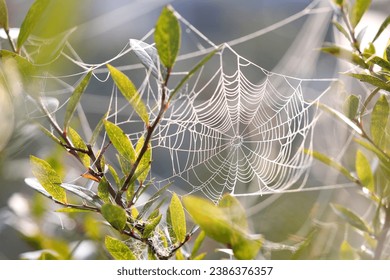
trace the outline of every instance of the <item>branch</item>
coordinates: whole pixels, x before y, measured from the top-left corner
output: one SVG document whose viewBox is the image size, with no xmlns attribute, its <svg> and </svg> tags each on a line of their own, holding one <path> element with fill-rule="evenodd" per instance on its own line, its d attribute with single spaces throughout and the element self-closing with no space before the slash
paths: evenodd
<svg viewBox="0 0 390 280">
<path fill-rule="evenodd" d="M 144 143 L 140 151 L 138 156 L 131 169 L 115 199 L 117 203 L 121 201 L 122 193 L 126 192 L 133 177 L 142 158 L 147 150 L 152 136 L 157 126 L 160 122 L 164 114 L 168 107 L 169 102 L 166 102 L 167 86 L 171 71 L 171 69 L 167 69 L 167 74 L 164 82 L 162 85 L 162 91 L 161 104 L 159 112 L 157 116 L 152 125 L 147 127 L 147 132 Z"/>
</svg>

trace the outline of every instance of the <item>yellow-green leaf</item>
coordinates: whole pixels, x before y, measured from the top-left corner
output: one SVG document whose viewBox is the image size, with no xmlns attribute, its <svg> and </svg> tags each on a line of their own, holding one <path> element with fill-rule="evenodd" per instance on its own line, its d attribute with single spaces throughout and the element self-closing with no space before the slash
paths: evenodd
<svg viewBox="0 0 390 280">
<path fill-rule="evenodd" d="M 58 209 L 54 212 L 65 213 L 79 213 L 90 212 L 94 212 L 93 210 L 85 209 L 68 208 L 62 208 Z"/>
<path fill-rule="evenodd" d="M 379 28 L 372 42 L 375 42 L 376 40 L 382 33 L 387 27 L 390 23 L 390 14 L 383 22 Z"/>
<path fill-rule="evenodd" d="M 350 36 L 347 31 L 340 23 L 336 21 L 332 21 L 333 25 L 338 29 L 338 31 L 342 33 L 347 40 L 350 40 Z"/>
<path fill-rule="evenodd" d="M 356 27 L 357 25 L 360 21 L 362 17 L 369 7 L 371 3 L 371 0 L 355 0 L 350 13 L 350 21 L 352 25 L 352 27 Z"/>
<path fill-rule="evenodd" d="M 68 130 L 68 134 L 75 148 L 76 148 L 87 151 L 87 146 L 84 141 L 81 137 L 73 128 L 69 127 Z M 82 161 L 84 166 L 88 168 L 90 165 L 90 160 L 89 156 L 85 153 L 81 152 L 77 152 Z"/>
<path fill-rule="evenodd" d="M 124 229 L 126 225 L 127 218 L 125 210 L 119 206 L 107 203 L 102 206 L 101 211 L 102 214 L 105 219 L 116 229 L 120 231 Z"/>
<path fill-rule="evenodd" d="M 368 74 L 358 74 L 350 73 L 352 74 L 348 74 L 348 75 L 360 80 L 361 81 L 368 83 L 376 87 L 378 87 L 385 90 L 390 92 L 390 84 L 389 84 L 381 79 Z"/>
<path fill-rule="evenodd" d="M 376 191 L 375 190 L 375 185 L 373 173 L 372 173 L 370 164 L 366 157 L 364 155 L 360 150 L 358 150 L 356 155 L 356 159 L 355 166 L 357 175 L 361 183 L 368 189 L 372 192 Z"/>
<path fill-rule="evenodd" d="M 89 83 L 90 79 L 92 75 L 92 72 L 88 72 L 85 76 L 76 87 L 73 92 L 69 100 L 67 105 L 66 110 L 64 121 L 64 131 L 67 131 L 67 129 L 74 113 L 83 93 Z"/>
<path fill-rule="evenodd" d="M 340 248 L 340 260 L 354 260 L 358 259 L 358 255 L 356 251 L 348 242 L 349 241 L 344 240 L 341 245 Z"/>
<path fill-rule="evenodd" d="M 354 95 L 349 95 L 345 102 L 344 101 L 343 108 L 344 113 L 349 119 L 353 120 L 355 119 L 359 109 L 359 103 L 360 101 L 358 96 Z"/>
<path fill-rule="evenodd" d="M 249 236 L 240 234 L 233 234 L 232 238 L 231 239 L 231 246 L 235 257 L 240 260 L 247 260 L 254 259 L 257 255 L 262 245 L 262 239 L 261 237 L 253 238 Z"/>
<path fill-rule="evenodd" d="M 205 232 L 202 230 L 199 234 L 195 240 L 193 245 L 192 248 L 191 254 L 191 258 L 195 258 L 195 256 L 198 252 L 206 236 Z"/>
<path fill-rule="evenodd" d="M 106 235 L 105 240 L 105 246 L 114 259 L 119 260 L 135 260 L 137 259 L 135 255 L 133 253 L 128 246 L 121 241 L 115 238 Z"/>
<path fill-rule="evenodd" d="M 359 66 L 363 68 L 367 68 L 368 67 L 364 60 L 356 54 L 351 51 L 336 45 L 325 43 L 325 44 L 320 50 L 324 52 L 332 55 L 336 57 Z"/>
<path fill-rule="evenodd" d="M 137 176 L 137 181 L 141 182 L 145 181 L 146 178 L 149 173 L 151 167 L 152 151 L 150 143 L 149 143 L 146 151 L 141 159 L 136 172 L 138 171 L 142 173 Z M 138 157 L 143 146 L 145 142 L 145 137 L 142 135 L 139 139 L 137 143 L 135 151 L 136 153 L 136 157 Z"/>
<path fill-rule="evenodd" d="M 49 64 L 58 59 L 61 54 L 66 43 L 71 34 L 77 29 L 73 28 L 57 35 L 55 37 L 43 40 L 38 47 L 39 51 L 31 57 L 35 64 L 41 65 L 45 65 Z"/>
<path fill-rule="evenodd" d="M 233 228 L 230 222 L 226 217 L 224 211 L 209 201 L 205 199 L 193 196 L 184 196 L 183 199 L 183 203 L 187 211 L 188 211 L 195 223 L 199 225 L 203 231 L 205 231 L 206 235 L 219 242 L 225 244 L 230 244 L 230 240 L 232 233 Z"/>
<path fill-rule="evenodd" d="M 226 216 L 233 224 L 238 225 L 241 229 L 245 231 L 248 229 L 248 225 L 247 220 L 245 209 L 243 207 L 236 198 L 229 194 L 225 194 L 220 201 L 218 205 L 218 207 L 224 210 Z"/>
<path fill-rule="evenodd" d="M 365 221 L 352 211 L 340 205 L 332 204 L 331 205 L 332 208 L 335 213 L 349 224 L 354 227 L 362 231 L 369 233 L 373 232 L 372 231 L 366 223 Z"/>
<path fill-rule="evenodd" d="M 89 141 L 89 142 L 91 146 L 95 145 L 95 144 L 100 133 L 103 127 L 103 121 L 107 119 L 108 113 L 106 113 L 100 120 L 96 126 L 93 132 L 90 140 Z"/>
<path fill-rule="evenodd" d="M 108 136 L 113 145 L 117 150 L 120 155 L 121 155 L 127 160 L 132 163 L 134 163 L 136 156 L 135 151 L 130 139 L 127 136 L 120 127 L 108 121 L 104 121 L 104 125 Z"/>
<path fill-rule="evenodd" d="M 190 259 L 195 260 L 203 260 L 207 254 L 205 251 L 204 253 L 202 253 Z"/>
<path fill-rule="evenodd" d="M 56 172 L 47 162 L 34 156 L 30 156 L 30 162 L 32 166 L 32 172 L 42 186 L 54 199 L 63 203 L 67 203 L 65 190 L 60 186 L 62 183 L 60 176 Z"/>
<path fill-rule="evenodd" d="M 356 178 L 343 166 L 337 162 L 323 154 L 317 151 L 304 149 L 306 150 L 304 150 L 305 153 L 310 155 L 314 158 L 331 167 L 335 169 L 345 176 L 345 177 L 354 182 L 356 181 Z"/>
<path fill-rule="evenodd" d="M 106 203 L 110 203 L 110 197 L 108 187 L 109 189 L 109 185 L 105 177 L 103 177 L 100 181 L 98 187 L 98 195 L 102 200 L 102 201 Z"/>
<path fill-rule="evenodd" d="M 186 224 L 185 213 L 181 202 L 177 194 L 173 193 L 171 201 L 169 207 L 171 223 L 178 242 L 182 242 L 185 240 L 186 236 Z"/>
<path fill-rule="evenodd" d="M 175 256 L 177 261 L 178 260 L 184 260 L 186 259 L 183 254 L 180 248 L 178 251 L 177 249 Z"/>
<path fill-rule="evenodd" d="M 8 13 L 7 6 L 5 0 L 0 0 L 0 29 L 3 28 L 5 29 L 3 30 L 7 30 L 9 29 L 8 20 Z"/>
<path fill-rule="evenodd" d="M 341 7 L 343 5 L 344 1 L 345 0 L 333 0 L 333 1 L 336 5 Z"/>
<path fill-rule="evenodd" d="M 108 64 L 107 67 L 116 85 L 122 94 L 127 100 L 131 105 L 135 111 L 148 127 L 149 123 L 149 118 L 147 110 L 145 105 L 141 98 L 140 94 L 134 85 L 128 77 L 123 73 L 114 67 Z"/>
<path fill-rule="evenodd" d="M 385 146 L 386 142 L 386 136 L 385 129 L 387 125 L 390 111 L 389 105 L 385 95 L 381 95 L 375 105 L 371 117 L 371 136 L 373 141 L 377 146 L 383 150 Z"/>
<path fill-rule="evenodd" d="M 160 223 L 162 216 L 160 213 L 157 217 L 154 217 L 147 220 L 146 223 L 143 233 L 143 237 L 146 238 L 147 238 L 151 235 L 158 225 Z"/>
<path fill-rule="evenodd" d="M 48 6 L 50 2 L 50 0 L 36 0 L 32 5 L 29 10 L 21 26 L 19 35 L 17 41 L 17 49 L 20 50 L 20 49 L 24 43 L 28 38 L 41 18 L 43 14 Z"/>
<path fill-rule="evenodd" d="M 164 7 L 157 22 L 154 36 L 157 50 L 161 61 L 164 66 L 168 68 L 172 68 L 174 64 L 179 51 L 180 46 L 180 42 L 181 32 L 179 23 L 170 6 L 166 6 L 168 7 Z"/>
<path fill-rule="evenodd" d="M 108 168 L 109 171 L 115 182 L 115 183 L 117 186 L 118 188 L 121 184 L 120 179 L 114 167 L 110 166 L 112 165 L 107 164 Z"/>
</svg>

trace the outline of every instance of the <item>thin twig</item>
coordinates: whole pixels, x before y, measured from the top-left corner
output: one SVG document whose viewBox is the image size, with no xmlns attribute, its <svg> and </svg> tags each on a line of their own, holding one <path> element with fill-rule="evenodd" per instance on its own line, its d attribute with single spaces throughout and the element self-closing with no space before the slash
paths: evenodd
<svg viewBox="0 0 390 280">
<path fill-rule="evenodd" d="M 10 29 L 4 29 L 4 30 L 6 34 L 10 45 L 14 53 L 18 53 L 17 49 L 10 35 L 9 30 Z"/>
<path fill-rule="evenodd" d="M 171 69 L 168 69 L 165 81 L 162 85 L 162 90 L 161 103 L 160 110 L 156 118 L 151 126 L 148 126 L 144 143 L 140 151 L 138 156 L 131 169 L 115 199 L 117 202 L 121 201 L 122 193 L 126 192 L 133 177 L 134 176 L 138 166 L 140 163 L 142 158 L 146 152 L 149 147 L 150 140 L 157 126 L 160 122 L 164 114 L 167 109 L 168 105 L 166 102 L 167 86 L 171 71 Z"/>
</svg>

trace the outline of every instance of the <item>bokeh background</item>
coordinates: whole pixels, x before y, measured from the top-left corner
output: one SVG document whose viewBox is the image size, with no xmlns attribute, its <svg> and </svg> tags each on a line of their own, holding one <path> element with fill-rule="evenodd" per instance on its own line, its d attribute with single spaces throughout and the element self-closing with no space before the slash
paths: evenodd
<svg viewBox="0 0 390 280">
<path fill-rule="evenodd" d="M 243 1 L 227 0 L 157 0 L 139 1 L 117 0 L 110 1 L 102 0 L 53 0 L 46 18 L 36 29 L 36 34 L 49 37 L 75 26 L 77 30 L 70 36 L 70 44 L 84 62 L 95 63 L 104 62 L 119 53 L 131 38 L 140 39 L 153 28 L 163 5 L 170 4 L 190 23 L 216 44 L 232 41 L 281 21 L 305 8 L 312 1 L 300 0 L 247 0 Z M 368 212 L 366 202 L 350 187 L 334 172 L 314 161 L 307 187 L 324 187 L 323 189 L 241 199 L 247 207 L 252 226 L 253 232 L 263 234 L 270 242 L 267 246 L 272 247 L 272 242 L 291 245 L 308 235 L 315 223 L 323 225 L 314 249 L 308 253 L 307 258 L 337 258 L 338 246 L 346 233 L 329 209 L 329 202 L 349 203 L 360 213 Z M 30 154 L 52 157 L 54 163 L 65 156 L 37 130 L 27 124 L 14 128 L 11 139 L 5 139 L 5 128 L 0 134 L 6 144 L 0 152 L 0 259 L 19 259 L 22 253 L 32 250 L 31 242 L 21 235 L 20 231 L 33 231 L 37 225 L 30 218 L 31 211 L 42 212 L 34 192 L 24 182 L 24 178 L 31 176 L 28 158 Z M 331 23 L 331 12 L 318 14 L 315 21 L 310 22 L 306 16 L 262 35 L 234 46 L 235 50 L 243 56 L 266 69 L 303 78 L 323 78 L 338 77 L 338 72 L 346 68 L 331 57 L 319 54 L 315 49 L 324 41 L 334 41 L 334 35 Z M 348 142 L 348 131 L 332 119 L 323 117 L 315 131 L 315 148 L 341 159 L 349 166 L 353 164 L 345 146 Z M 107 84 L 90 85 L 83 106 L 91 124 L 95 124 L 104 113 L 104 103 L 109 97 L 113 85 Z M 369 28 L 367 34 L 374 30 L 390 12 L 390 6 L 387 0 L 374 0 L 369 14 L 364 19 Z M 49 214 L 45 218 L 51 225 L 38 225 L 74 241 L 74 224 L 65 218 L 60 218 L 55 214 Z M 7 0 L 11 27 L 19 27 L 25 15 L 33 1 Z M 189 34 L 183 43 L 181 54 L 191 52 L 200 39 Z M 289 258 L 291 252 L 275 245 L 267 257 L 277 259 Z M 339 109 L 344 100 L 343 96 L 326 95 L 323 101 Z M 52 70 L 60 75 L 67 75 L 81 70 L 67 64 Z M 25 110 L 23 100 L 13 111 L 16 120 L 23 120 Z M 130 55 L 115 61 L 115 65 L 128 65 L 138 62 Z M 79 258 L 93 258 L 97 255 L 80 252 Z M 363 90 L 349 86 L 346 80 L 347 88 L 363 94 Z M 1 48 L 8 48 L 7 40 L 1 39 Z M 73 85 L 77 78 L 65 78 L 66 82 Z M 222 257 L 211 250 L 210 258 Z M 329 8 L 329 3 L 325 0 L 323 6 Z M 90 249 L 85 243 L 85 252 Z M 356 245 L 360 239 L 356 236 Z M 298 40 L 301 44 L 294 44 Z"/>
</svg>

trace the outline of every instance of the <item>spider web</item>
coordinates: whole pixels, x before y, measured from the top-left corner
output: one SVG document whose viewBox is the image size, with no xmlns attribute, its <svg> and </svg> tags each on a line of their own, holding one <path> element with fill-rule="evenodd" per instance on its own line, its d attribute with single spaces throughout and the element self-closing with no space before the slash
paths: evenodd
<svg viewBox="0 0 390 280">
<path fill-rule="evenodd" d="M 235 51 L 232 46 L 246 41 L 242 38 L 223 45 L 220 51 L 193 76 L 173 100 L 155 132 L 152 138 L 153 159 L 150 177 L 158 188 L 172 181 L 182 195 L 201 193 L 213 201 L 218 201 L 224 193 L 243 196 L 282 192 L 290 188 L 299 189 L 305 184 L 312 158 L 302 151 L 312 148 L 313 130 L 317 117 L 317 101 L 328 85 L 330 80 L 301 79 L 268 71 L 246 59 Z M 144 132 L 143 122 L 127 106 L 121 104 L 120 95 L 114 87 L 109 105 L 110 119 L 121 126 L 135 143 Z M 146 69 L 136 65 L 123 65 L 117 69 L 141 72 L 143 76 L 139 91 L 150 113 L 150 119 L 155 120 L 159 109 L 161 91 L 155 69 Z M 181 62 L 197 61 L 193 59 L 216 48 L 215 44 L 177 13 L 185 32 L 196 36 L 196 51 L 180 56 L 176 67 L 185 69 Z M 129 42 L 120 54 L 101 64 L 85 64 L 69 44 L 70 54 L 63 54 L 72 62 L 86 70 L 93 69 L 96 76 L 107 71 L 102 66 L 134 51 L 136 47 Z M 318 12 L 313 8 L 319 3 L 315 0 L 304 10 L 270 27 L 246 36 L 247 41 L 309 14 Z M 153 50 L 152 34 L 152 30 L 137 43 L 137 49 Z M 178 82 L 188 72 L 175 72 L 175 76 Z M 314 89 L 313 84 L 320 85 L 321 91 Z M 107 75 L 102 81 L 109 80 Z"/>
<path fill-rule="evenodd" d="M 189 193 L 200 192 L 215 201 L 219 200 L 221 195 L 228 192 L 237 195 L 259 194 L 287 189 L 304 177 L 311 161 L 311 157 L 303 153 L 303 148 L 311 148 L 312 130 L 315 120 L 316 107 L 314 102 L 305 102 L 303 95 L 303 80 L 272 73 L 252 63 L 239 55 L 226 45 L 216 57 L 219 61 L 216 69 L 203 69 L 177 98 L 163 119 L 153 139 L 153 146 L 158 150 L 168 155 L 170 163 L 164 162 L 165 173 L 173 172 L 165 180 L 173 181 L 180 186 L 190 186 Z M 248 188 L 250 184 L 256 186 L 252 189 Z M 215 73 L 210 77 L 207 72 Z"/>
</svg>

